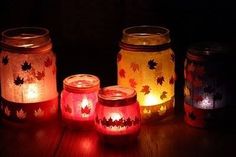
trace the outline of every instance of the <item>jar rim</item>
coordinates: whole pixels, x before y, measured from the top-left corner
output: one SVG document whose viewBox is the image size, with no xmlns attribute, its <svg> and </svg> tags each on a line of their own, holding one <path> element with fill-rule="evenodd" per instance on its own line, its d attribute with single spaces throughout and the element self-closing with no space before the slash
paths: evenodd
<svg viewBox="0 0 236 157">
<path fill-rule="evenodd" d="M 100 81 L 98 77 L 94 75 L 88 74 L 77 74 L 66 77 L 63 81 L 63 85 L 64 89 L 70 92 L 75 93 L 89 93 L 94 92 L 99 90 L 100 86 Z"/>
</svg>

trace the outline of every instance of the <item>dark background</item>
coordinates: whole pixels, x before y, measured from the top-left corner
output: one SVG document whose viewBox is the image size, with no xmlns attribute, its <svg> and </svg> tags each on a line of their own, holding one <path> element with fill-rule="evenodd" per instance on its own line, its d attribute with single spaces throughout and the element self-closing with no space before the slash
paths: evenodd
<svg viewBox="0 0 236 157">
<path fill-rule="evenodd" d="M 89 73 L 99 76 L 101 80 L 102 86 L 104 86 L 116 84 L 116 55 L 119 50 L 118 42 L 121 39 L 122 31 L 125 27 L 137 25 L 157 25 L 166 27 L 170 29 L 172 42 L 172 48 L 176 54 L 176 70 L 177 74 L 176 93 L 177 97 L 182 98 L 183 74 L 183 62 L 187 48 L 193 43 L 201 41 L 215 41 L 227 43 L 235 46 L 236 28 L 236 10 L 234 5 L 226 1 L 209 1 L 197 0 L 193 1 L 187 0 L 0 0 L 0 31 L 13 27 L 30 26 L 35 26 L 48 28 L 54 45 L 54 51 L 57 56 L 58 91 L 60 92 L 62 88 L 62 80 L 69 75 L 79 73 Z"/>
</svg>

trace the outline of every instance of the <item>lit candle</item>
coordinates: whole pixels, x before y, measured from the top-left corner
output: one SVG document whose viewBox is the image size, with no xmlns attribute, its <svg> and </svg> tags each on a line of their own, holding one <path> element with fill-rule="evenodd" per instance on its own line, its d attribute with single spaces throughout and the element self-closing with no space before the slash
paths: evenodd
<svg viewBox="0 0 236 157">
<path fill-rule="evenodd" d="M 104 141 L 111 143 L 117 142 L 116 140 L 122 141 L 126 139 L 132 139 L 132 140 L 136 139 L 140 129 L 140 114 L 139 105 L 136 99 L 136 93 L 134 89 L 117 86 L 110 86 L 100 90 L 98 96 L 98 102 L 96 107 L 96 111 L 95 122 L 96 129 L 101 136 Z"/>
<path fill-rule="evenodd" d="M 95 106 L 97 102 L 97 94 L 100 87 L 100 82 L 98 78 L 96 76 L 88 74 L 76 74 L 78 75 L 73 75 L 68 77 L 64 79 L 63 84 L 64 88 L 61 94 L 61 105 L 62 117 L 65 122 L 71 126 L 84 128 L 83 127 L 89 128 L 86 126 L 92 126 L 94 118 Z"/>
<path fill-rule="evenodd" d="M 37 84 L 29 84 L 26 88 L 25 92 L 24 90 L 25 95 L 24 93 L 24 98 L 23 98 L 25 102 L 34 102 L 40 100 L 39 89 Z"/>
</svg>

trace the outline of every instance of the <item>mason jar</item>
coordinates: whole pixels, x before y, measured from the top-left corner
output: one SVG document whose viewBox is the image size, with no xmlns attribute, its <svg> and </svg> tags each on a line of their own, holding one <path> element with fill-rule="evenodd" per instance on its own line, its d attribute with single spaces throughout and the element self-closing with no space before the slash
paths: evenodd
<svg viewBox="0 0 236 157">
<path fill-rule="evenodd" d="M 122 39 L 120 43 L 120 51 L 117 56 L 118 76 L 118 84 L 122 86 L 131 87 L 135 89 L 137 93 L 137 98 L 141 108 L 141 113 L 143 121 L 158 120 L 164 118 L 172 112 L 174 108 L 174 101 L 175 73 L 175 56 L 170 46 L 169 30 L 163 27 L 155 26 L 135 26 L 124 29 Z"/>
<path fill-rule="evenodd" d="M 1 45 L 2 49 L 1 58 L 2 63 L 1 70 L 1 109 L 3 117 L 6 119 L 14 121 L 39 121 L 49 119 L 57 115 L 58 103 L 58 97 L 56 79 L 56 59 L 52 49 L 52 45 L 48 30 L 44 28 L 30 27 L 24 27 L 20 28 L 15 28 L 6 30 L 2 32 L 2 36 Z"/>
</svg>

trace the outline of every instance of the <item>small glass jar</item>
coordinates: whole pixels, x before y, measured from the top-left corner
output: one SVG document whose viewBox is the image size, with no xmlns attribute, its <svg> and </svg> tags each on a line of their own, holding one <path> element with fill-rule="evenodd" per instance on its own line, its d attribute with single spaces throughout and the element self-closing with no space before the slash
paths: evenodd
<svg viewBox="0 0 236 157">
<path fill-rule="evenodd" d="M 185 118 L 186 123 L 193 126 L 202 128 L 209 127 L 216 125 L 221 121 L 223 121 L 223 117 L 224 110 L 226 106 L 229 101 L 230 94 L 228 90 L 228 81 L 229 75 L 227 74 L 228 68 L 227 60 L 228 55 L 226 51 L 222 45 L 215 43 L 199 43 L 192 46 L 188 49 L 185 62 L 184 76 L 185 76 L 184 98 Z"/>
<path fill-rule="evenodd" d="M 94 122 L 95 108 L 97 101 L 97 97 L 98 91 L 100 87 L 100 83 L 99 78 L 93 75 L 87 74 L 76 74 L 78 75 L 73 75 L 68 77 L 64 79 L 63 84 L 63 88 L 64 88 L 61 94 L 61 105 L 62 119 L 69 125 L 74 127 L 87 128 L 93 126 Z"/>
<path fill-rule="evenodd" d="M 135 90 L 131 88 L 127 88 L 119 86 L 110 86 L 104 88 L 99 91 L 98 98 L 98 102 L 96 108 L 95 124 L 97 132 L 99 133 L 103 141 L 107 142 L 111 144 L 118 144 L 131 143 L 136 140 L 140 130 L 140 124 L 141 120 L 140 111 L 139 105 L 136 99 L 136 94 Z"/>
<path fill-rule="evenodd" d="M 28 27 L 18 28 L 9 29 L 3 32 L 2 33 L 1 48 L 2 46 L 1 61 L 1 93 L 2 101 L 1 108 L 4 118 L 13 121 L 38 121 L 52 118 L 57 115 L 58 103 L 58 97 L 56 81 L 56 59 L 52 49 L 52 45 L 48 30 L 44 28 Z"/>
<path fill-rule="evenodd" d="M 130 27 L 123 30 L 123 36 L 120 45 L 121 49 L 117 56 L 118 74 L 118 84 L 122 86 L 134 88 L 137 92 L 138 103 L 140 103 L 142 119 L 145 121 L 156 120 L 164 118 L 172 112 L 174 108 L 174 100 L 175 74 L 175 57 L 174 53 L 170 47 L 169 30 L 165 28 L 156 26 L 137 26 L 133 27 Z"/>
</svg>

